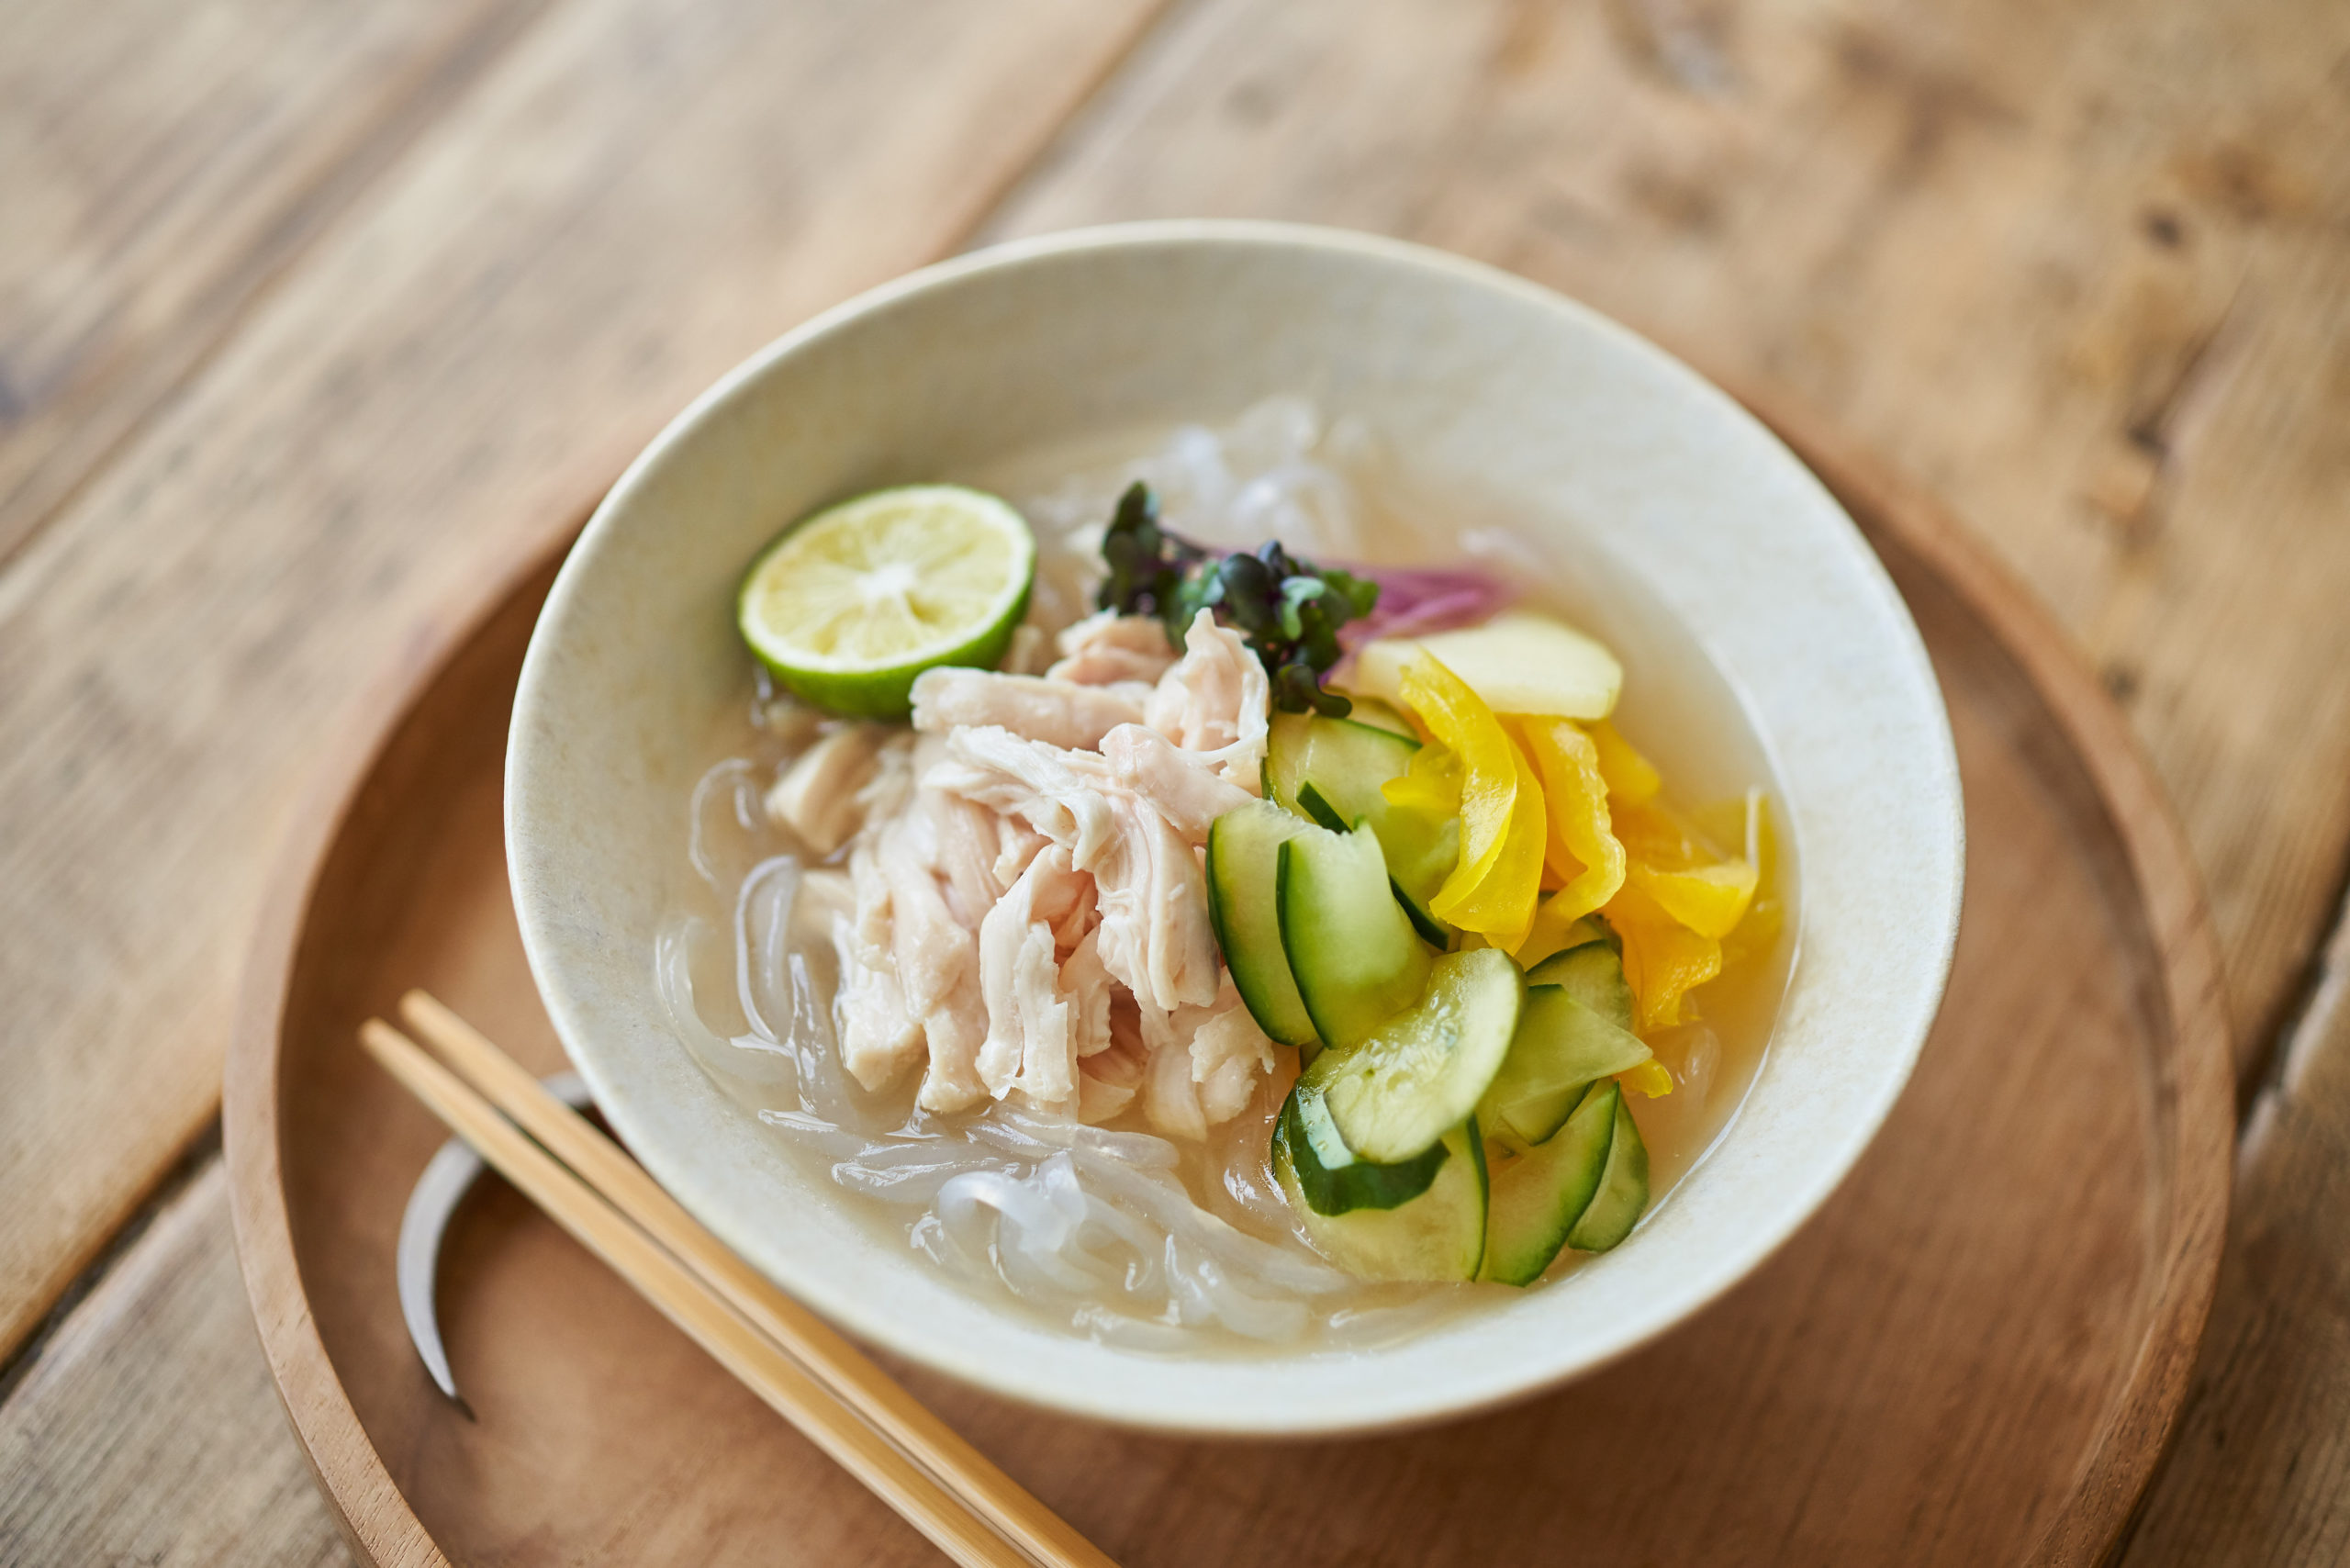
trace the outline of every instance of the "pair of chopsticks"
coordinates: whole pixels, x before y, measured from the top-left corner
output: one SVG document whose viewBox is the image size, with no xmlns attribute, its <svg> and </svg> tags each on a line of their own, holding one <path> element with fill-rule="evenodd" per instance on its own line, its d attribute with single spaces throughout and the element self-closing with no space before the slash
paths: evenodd
<svg viewBox="0 0 2350 1568">
<path fill-rule="evenodd" d="M 840 1335 L 770 1283 L 691 1217 L 619 1147 L 448 1008 L 423 991 L 409 991 L 398 1004 L 402 1020 L 439 1051 L 448 1067 L 380 1018 L 362 1025 L 361 1040 L 373 1057 L 519 1190 L 832 1458 L 958 1563 L 979 1568 L 1115 1568 L 1106 1556 L 960 1438 Z"/>
</svg>

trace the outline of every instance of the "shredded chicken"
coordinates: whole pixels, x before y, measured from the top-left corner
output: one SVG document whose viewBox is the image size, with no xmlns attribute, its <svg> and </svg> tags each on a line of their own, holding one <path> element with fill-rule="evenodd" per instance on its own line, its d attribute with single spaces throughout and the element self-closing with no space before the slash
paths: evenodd
<svg viewBox="0 0 2350 1568">
<path fill-rule="evenodd" d="M 984 916 L 1004 895 L 1021 868 L 1013 869 L 1011 879 L 1000 875 L 1002 857 L 995 814 L 959 796 L 925 787 L 916 791 L 917 808 L 927 814 L 934 866 L 946 883 L 946 902 L 958 923 L 976 931 Z"/>
<path fill-rule="evenodd" d="M 1191 1039 L 1189 1053 L 1192 1076 L 1205 1121 L 1212 1126 L 1228 1121 L 1247 1107 L 1259 1076 L 1274 1070 L 1273 1045 L 1239 997 L 1231 977 L 1226 973 L 1213 1014 L 1200 1025 Z"/>
<path fill-rule="evenodd" d="M 846 885 L 830 925 L 840 961 L 839 1026 L 845 1065 L 870 1091 L 925 1062 L 917 1103 L 939 1113 L 1014 1096 L 1101 1123 L 1136 1105 L 1164 1134 L 1196 1138 L 1239 1113 L 1275 1058 L 1219 961 L 1199 851 L 1215 817 L 1253 799 L 1267 736 L 1268 683 L 1252 650 L 1203 612 L 1178 658 L 1153 620 L 1099 615 L 1062 634 L 1062 660 L 1044 678 L 942 668 L 915 683 L 915 736 L 860 726 L 833 732 L 770 791 L 771 808 L 811 846 L 849 844 Z"/>
<path fill-rule="evenodd" d="M 890 956 L 891 915 L 888 888 L 870 843 L 859 841 L 849 861 L 855 913 L 834 917 L 833 935 L 841 971 L 836 1008 L 841 1055 L 847 1070 L 869 1091 L 883 1088 L 920 1058 L 924 1043 L 923 1032 L 908 1006 Z"/>
<path fill-rule="evenodd" d="M 925 739 L 901 732 L 890 734 L 876 753 L 873 769 L 863 784 L 856 790 L 854 799 L 859 820 L 868 827 L 898 814 L 910 798 L 917 777 L 916 741 Z"/>
<path fill-rule="evenodd" d="M 1007 815 L 992 815 L 997 848 L 993 869 L 994 880 L 1007 888 L 1024 870 L 1027 865 L 1049 841 L 1020 817 Z"/>
<path fill-rule="evenodd" d="M 1101 853 L 1080 868 L 1094 876 L 1101 915 L 1100 940 L 1103 965 L 1144 1004 L 1165 1010 L 1212 1001 L 1218 984 L 1218 956 L 1207 907 L 1207 891 L 1202 865 L 1191 844 L 1149 804 L 1122 790 L 1107 795 L 1116 828 Z"/>
<path fill-rule="evenodd" d="M 1107 1049 L 1080 1060 L 1078 1118 L 1088 1125 L 1095 1125 L 1113 1119 L 1126 1110 L 1141 1089 L 1147 1056 L 1138 1042 L 1114 1039 Z"/>
<path fill-rule="evenodd" d="M 1162 1011 L 1213 999 L 1217 962 L 1203 872 L 1191 843 L 1153 803 L 1118 781 L 1101 754 L 1065 750 L 989 728 L 956 730 L 946 740 L 946 759 L 930 771 L 924 783 L 1024 820 L 1069 852 L 1072 866 L 1094 878 L 1102 915 L 1101 952 L 1110 973 L 1141 1001 Z"/>
<path fill-rule="evenodd" d="M 1061 967 L 1060 980 L 1071 1001 L 1075 1053 L 1081 1061 L 1109 1048 L 1113 1042 L 1111 1018 L 1116 988 L 1099 953 L 1099 925 L 1080 936 Z"/>
<path fill-rule="evenodd" d="M 986 1036 L 987 1020 L 979 986 L 977 932 L 955 918 L 934 870 L 938 853 L 930 816 L 921 811 L 906 811 L 878 825 L 873 856 L 888 890 L 891 959 L 910 1014 L 921 1025 L 929 1061 L 918 1099 L 923 1108 L 947 1112 L 974 1104 L 986 1092 L 977 1073 L 978 1055 Z"/>
<path fill-rule="evenodd" d="M 946 734 L 959 727 L 995 726 L 1025 738 L 1069 749 L 1094 748 L 1112 727 L 1143 722 L 1146 705 L 1155 698 L 1155 689 L 1136 682 L 1101 685 L 956 666 L 938 666 L 922 673 L 912 686 L 912 724 L 919 732 Z"/>
<path fill-rule="evenodd" d="M 945 760 L 924 775 L 926 783 L 1028 823 L 1038 834 L 1070 849 L 1074 863 L 1081 866 L 1096 856 L 1113 828 L 1104 790 L 1113 783 L 1106 760 L 1097 754 L 1070 751 L 1027 740 L 997 727 L 958 729 L 946 737 Z"/>
<path fill-rule="evenodd" d="M 855 834 L 866 817 L 858 795 L 876 770 L 878 756 L 891 732 L 880 724 L 860 723 L 841 726 L 822 736 L 795 760 L 766 794 L 763 804 L 770 818 L 791 831 L 818 857 L 832 856 Z"/>
<path fill-rule="evenodd" d="M 1143 1086 L 1144 1111 L 1153 1127 L 1166 1136 L 1203 1139 L 1209 1126 L 1228 1121 L 1248 1104 L 1259 1073 L 1272 1070 L 1272 1045 L 1253 1021 L 1227 974 L 1212 1003 L 1158 1014 L 1146 1005 L 1139 1012 L 1142 1038 L 1148 1054 Z"/>
<path fill-rule="evenodd" d="M 1048 925 L 1035 914 L 1040 881 L 1069 874 L 1066 852 L 1056 846 L 1039 855 L 1003 900 L 988 912 L 980 929 L 982 991 L 989 1018 L 988 1035 L 976 1064 L 983 1083 L 998 1099 L 1005 1096 L 1030 1073 L 1043 1080 L 1056 1077 L 1064 1064 L 1073 1076 L 1075 1059 L 1067 1003 L 1058 997 L 1053 939 Z"/>
<path fill-rule="evenodd" d="M 1113 610 L 1103 610 L 1060 632 L 1057 643 L 1062 657 L 1045 672 L 1054 679 L 1089 685 L 1109 685 L 1129 681 L 1155 685 L 1177 658 L 1158 621 L 1148 617 L 1122 615 Z"/>
<path fill-rule="evenodd" d="M 1191 844 L 1203 845 L 1214 819 L 1257 798 L 1254 791 L 1229 781 L 1201 753 L 1183 751 L 1158 731 L 1139 725 L 1126 725 L 1112 730 L 1102 740 L 1102 749 L 1111 775 L 1117 783 L 1152 804 Z"/>
<path fill-rule="evenodd" d="M 1210 610 L 1202 609 L 1185 634 L 1185 654 L 1160 678 L 1148 705 L 1145 722 L 1184 749 L 1205 754 L 1226 780 L 1246 789 L 1257 778 L 1266 751 L 1270 717 L 1270 681 L 1256 654 L 1237 633 L 1217 626 Z"/>
</svg>

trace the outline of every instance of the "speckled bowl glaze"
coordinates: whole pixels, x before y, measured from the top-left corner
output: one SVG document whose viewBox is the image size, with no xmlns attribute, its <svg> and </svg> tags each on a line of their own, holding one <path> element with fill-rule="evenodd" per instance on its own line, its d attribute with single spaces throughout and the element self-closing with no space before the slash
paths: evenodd
<svg viewBox="0 0 2350 1568">
<path fill-rule="evenodd" d="M 1431 251 L 1336 230 L 1187 222 L 1095 230 L 1005 246 L 911 275 L 821 317 L 760 352 L 683 412 L 635 462 L 597 512 L 561 573 L 531 644 L 513 718 L 505 798 L 512 886 L 530 962 L 558 1031 L 612 1124 L 653 1173 L 730 1244 L 807 1304 L 868 1340 L 1013 1399 L 1161 1430 L 1257 1436 L 1362 1431 L 1460 1414 L 1550 1386 L 1628 1352 L 1722 1294 L 1790 1237 L 1852 1167 L 1907 1082 L 1944 989 L 1960 906 L 1963 821 L 1953 742 L 1920 637 L 1877 560 L 1817 479 L 1731 399 L 1652 345 L 1586 308 L 1510 275 Z M 1728 1133 L 1627 1244 L 1559 1282 L 1375 1351 L 1169 1358 L 1109 1349 L 980 1301 L 864 1220 L 706 1077 L 666 1024 L 652 977 L 655 933 L 681 862 L 684 810 L 721 712 L 747 689 L 729 604 L 743 564 L 785 523 L 823 501 L 880 484 L 953 475 L 1000 454 L 1107 429 L 1229 417 L 1266 395 L 1301 391 L 1410 445 L 1431 472 L 1471 474 L 1572 545 L 1604 550 L 1728 682 L 1762 744 L 1799 873 L 1799 952 L 1763 1064 Z"/>
</svg>

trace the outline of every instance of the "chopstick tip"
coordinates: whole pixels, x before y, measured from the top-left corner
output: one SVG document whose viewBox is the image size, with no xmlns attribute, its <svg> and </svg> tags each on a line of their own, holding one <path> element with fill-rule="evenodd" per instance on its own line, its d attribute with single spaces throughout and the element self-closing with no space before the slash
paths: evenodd
<svg viewBox="0 0 2350 1568">
<path fill-rule="evenodd" d="M 394 1053 L 413 1044 L 407 1037 L 382 1019 L 371 1016 L 361 1024 L 358 1033 L 363 1047 L 381 1060 L 387 1053 Z"/>
</svg>

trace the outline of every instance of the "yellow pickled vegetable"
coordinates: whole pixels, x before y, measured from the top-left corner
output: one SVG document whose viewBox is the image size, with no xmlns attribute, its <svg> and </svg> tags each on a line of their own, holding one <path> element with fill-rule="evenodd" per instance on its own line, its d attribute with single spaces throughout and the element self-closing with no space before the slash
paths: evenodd
<svg viewBox="0 0 2350 1568">
<path fill-rule="evenodd" d="M 1505 948 L 1520 946 L 1533 920 L 1547 837 L 1541 787 L 1533 769 L 1493 712 L 1470 688 L 1434 656 L 1421 655 L 1403 668 L 1399 695 L 1434 740 L 1458 760 L 1461 857 L 1429 903 L 1439 920 L 1484 935 Z M 1434 797 L 1443 765 L 1433 760 L 1423 771 L 1416 760 L 1389 801 L 1400 804 Z"/>
<path fill-rule="evenodd" d="M 1718 939 L 1729 935 L 1745 915 L 1760 880 L 1761 792 L 1751 790 L 1739 815 L 1748 850 L 1743 857 L 1724 856 L 1692 824 L 1659 803 L 1621 808 L 1612 818 L 1628 854 L 1628 879 L 1684 925 L 1702 935 Z"/>
<path fill-rule="evenodd" d="M 1597 753 L 1599 770 L 1611 795 L 1621 803 L 1642 805 L 1659 795 L 1662 780 L 1657 769 L 1617 734 L 1611 723 L 1602 719 L 1588 727 Z"/>
<path fill-rule="evenodd" d="M 1565 949 L 1570 940 L 1576 938 L 1583 924 L 1582 917 L 1562 913 L 1573 907 L 1562 892 L 1542 902 L 1523 941 L 1512 950 L 1512 956 L 1521 968 L 1529 969 L 1555 954 Z"/>
<path fill-rule="evenodd" d="M 1624 970 L 1637 1004 L 1637 1025 L 1642 1033 L 1684 1022 L 1684 999 L 1688 991 L 1715 978 L 1722 969 L 1720 942 L 1687 928 L 1629 879 L 1602 912 L 1622 941 Z"/>
<path fill-rule="evenodd" d="M 1616 1076 L 1618 1083 L 1651 1099 L 1661 1097 L 1671 1093 L 1674 1088 L 1671 1073 L 1661 1061 L 1652 1057 L 1636 1067 Z"/>
<path fill-rule="evenodd" d="M 1636 863 L 1628 868 L 1628 878 L 1675 919 L 1699 935 L 1718 940 L 1732 932 L 1746 913 L 1757 884 L 1757 868 L 1742 859 L 1676 870 L 1664 870 Z"/>
<path fill-rule="evenodd" d="M 1443 745 L 1430 741 L 1412 755 L 1405 773 L 1383 783 L 1381 793 L 1393 807 L 1416 812 L 1438 823 L 1460 813 L 1462 779 L 1459 757 Z"/>
<path fill-rule="evenodd" d="M 1627 855 L 1613 831 L 1597 749 L 1591 735 L 1572 722 L 1516 716 L 1510 721 L 1534 762 L 1540 778 L 1547 817 L 1546 867 L 1563 885 L 1545 902 L 1536 918 L 1536 931 L 1563 933 L 1574 922 L 1600 908 L 1616 894 L 1626 875 Z M 1539 961 L 1521 955 L 1521 963 Z"/>
<path fill-rule="evenodd" d="M 1536 770 L 1513 742 L 1508 748 L 1517 774 L 1516 795 L 1503 849 L 1493 873 L 1469 899 L 1479 918 L 1473 923 L 1459 914 L 1445 914 L 1439 900 L 1430 902 L 1438 917 L 1486 935 L 1496 946 L 1510 951 L 1523 946 L 1537 913 L 1547 830 L 1543 795 Z"/>
</svg>

